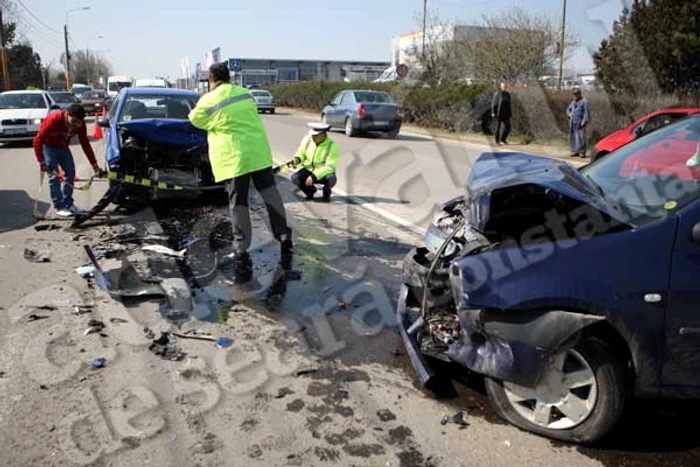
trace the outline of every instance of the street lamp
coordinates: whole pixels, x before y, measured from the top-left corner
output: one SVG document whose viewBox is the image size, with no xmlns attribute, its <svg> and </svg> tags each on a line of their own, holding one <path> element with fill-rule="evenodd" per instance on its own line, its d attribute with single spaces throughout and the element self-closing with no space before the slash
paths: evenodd
<svg viewBox="0 0 700 467">
<path fill-rule="evenodd" d="M 90 62 L 89 45 L 91 40 L 98 39 L 103 39 L 104 37 L 100 35 L 98 36 L 94 36 L 87 39 L 86 51 L 87 73 L 87 84 L 89 87 L 91 78 Z"/>
<path fill-rule="evenodd" d="M 80 11 L 90 10 L 90 5 L 85 7 L 77 8 L 75 9 L 67 10 L 65 14 L 64 33 L 65 48 L 66 62 L 66 80 L 67 90 L 70 90 L 71 85 L 72 87 L 70 72 L 70 57 L 68 41 L 68 20 L 69 14 L 73 12 Z"/>
</svg>

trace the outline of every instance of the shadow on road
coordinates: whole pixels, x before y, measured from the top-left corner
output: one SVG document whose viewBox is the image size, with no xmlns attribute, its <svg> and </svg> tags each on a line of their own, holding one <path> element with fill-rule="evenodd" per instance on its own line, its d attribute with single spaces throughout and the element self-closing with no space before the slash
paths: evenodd
<svg viewBox="0 0 700 467">
<path fill-rule="evenodd" d="M 19 190 L 0 190 L 0 233 L 27 228 L 35 224 L 36 220 L 33 215 L 33 200 L 25 191 Z M 38 208 L 40 212 L 45 213 L 48 209 L 50 205 L 44 202 L 39 202 Z"/>
</svg>

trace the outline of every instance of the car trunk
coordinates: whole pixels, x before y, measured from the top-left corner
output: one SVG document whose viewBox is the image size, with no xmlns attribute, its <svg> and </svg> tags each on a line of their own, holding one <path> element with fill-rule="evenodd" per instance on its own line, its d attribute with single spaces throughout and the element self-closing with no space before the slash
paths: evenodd
<svg viewBox="0 0 700 467">
<path fill-rule="evenodd" d="M 376 121 L 384 120 L 389 121 L 393 120 L 398 114 L 399 105 L 392 103 L 372 103 L 366 102 L 361 104 L 364 108 L 365 115 L 372 117 Z"/>
</svg>

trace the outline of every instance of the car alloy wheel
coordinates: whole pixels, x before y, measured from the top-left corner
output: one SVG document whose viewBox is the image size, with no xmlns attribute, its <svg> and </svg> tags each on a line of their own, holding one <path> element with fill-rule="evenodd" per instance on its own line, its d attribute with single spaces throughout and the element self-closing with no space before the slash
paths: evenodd
<svg viewBox="0 0 700 467">
<path fill-rule="evenodd" d="M 355 135 L 355 131 L 353 127 L 352 120 L 349 118 L 346 119 L 345 128 L 345 134 L 349 137 L 351 137 Z"/>
<path fill-rule="evenodd" d="M 550 364 L 537 387 L 533 389 L 507 382 L 503 383 L 506 397 L 517 413 L 531 423 L 541 427 L 556 430 L 563 430 L 570 429 L 583 423 L 591 414 L 595 408 L 598 394 L 598 384 L 593 370 L 580 353 L 575 350 L 571 349 L 552 358 Z"/>
</svg>

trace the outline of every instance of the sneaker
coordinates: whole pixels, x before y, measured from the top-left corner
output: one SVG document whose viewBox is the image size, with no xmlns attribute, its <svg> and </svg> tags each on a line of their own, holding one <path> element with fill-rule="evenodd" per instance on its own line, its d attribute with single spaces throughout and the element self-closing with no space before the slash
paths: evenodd
<svg viewBox="0 0 700 467">
<path fill-rule="evenodd" d="M 325 185 L 323 188 L 323 200 L 326 202 L 330 201 L 330 198 L 332 193 L 332 189 L 329 185 Z"/>
<path fill-rule="evenodd" d="M 75 214 L 73 212 L 67 209 L 61 209 L 56 212 L 56 214 L 57 216 L 62 217 L 71 217 Z"/>
<path fill-rule="evenodd" d="M 73 205 L 66 209 L 66 210 L 71 212 L 73 214 L 84 214 L 86 211 L 83 210 L 74 205 Z"/>
<path fill-rule="evenodd" d="M 283 235 L 280 239 L 280 243 L 281 249 L 282 254 L 287 254 L 293 252 L 294 247 L 291 234 L 285 234 L 287 235 Z"/>
</svg>

